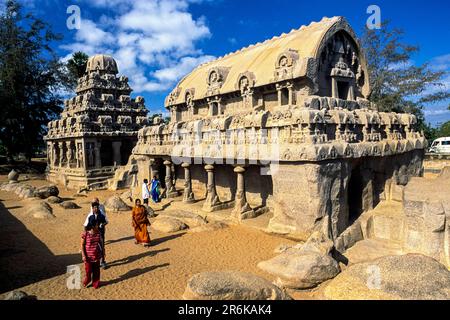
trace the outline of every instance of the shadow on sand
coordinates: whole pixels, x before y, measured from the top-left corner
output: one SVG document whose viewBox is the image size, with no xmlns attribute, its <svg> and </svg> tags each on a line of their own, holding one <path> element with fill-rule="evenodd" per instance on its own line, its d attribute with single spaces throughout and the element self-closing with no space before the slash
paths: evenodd
<svg viewBox="0 0 450 320">
<path fill-rule="evenodd" d="M 27 229 L 23 223 L 12 215 L 2 203 L 0 203 L 0 224 L 2 227 L 0 234 L 0 293 L 2 293 L 66 273 L 67 266 L 78 264 L 82 261 L 80 254 L 54 255 L 43 242 Z"/>
<path fill-rule="evenodd" d="M 115 267 L 134 262 L 135 261 L 139 260 L 148 256 L 153 256 L 159 253 L 168 251 L 171 249 L 166 248 L 154 251 L 149 251 L 138 254 L 137 255 L 131 256 L 118 260 L 108 263 L 108 268 Z"/>
<path fill-rule="evenodd" d="M 169 263 L 165 263 L 163 264 L 157 265 L 144 268 L 140 268 L 128 271 L 128 272 L 113 280 L 102 282 L 102 286 L 110 285 L 113 284 L 121 282 L 141 275 L 159 268 L 166 267 L 170 265 Z"/>
</svg>

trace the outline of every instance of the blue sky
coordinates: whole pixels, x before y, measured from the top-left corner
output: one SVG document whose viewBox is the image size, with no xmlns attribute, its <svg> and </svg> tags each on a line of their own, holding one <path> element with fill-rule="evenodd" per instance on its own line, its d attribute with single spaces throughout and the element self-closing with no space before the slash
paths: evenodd
<svg viewBox="0 0 450 320">
<path fill-rule="evenodd" d="M 196 65 L 253 43 L 259 42 L 322 18 L 340 15 L 345 16 L 358 35 L 360 35 L 369 16 L 366 12 L 368 6 L 374 4 L 380 6 L 382 20 L 389 19 L 392 25 L 405 31 L 405 42 L 420 46 L 420 53 L 414 56 L 412 63 L 419 64 L 429 61 L 434 69 L 450 71 L 450 24 L 449 20 L 450 4 L 447 0 L 409 1 L 376 1 L 354 0 L 340 1 L 318 0 L 258 0 L 110 0 L 20 0 L 26 8 L 50 23 L 55 31 L 64 35 L 63 43 L 54 46 L 62 57 L 67 57 L 74 51 L 81 50 L 89 54 L 105 52 L 113 55 L 119 63 L 119 71 L 129 77 L 135 95 L 145 96 L 148 108 L 153 112 L 164 112 L 164 99 L 180 78 L 193 69 Z M 425 107 L 426 120 L 434 124 L 450 120 L 449 100 Z M 65 24 L 69 15 L 65 12 L 70 5 L 78 5 L 81 11 L 81 29 L 69 30 Z M 450 75 L 445 78 L 446 89 L 450 90 Z"/>
</svg>

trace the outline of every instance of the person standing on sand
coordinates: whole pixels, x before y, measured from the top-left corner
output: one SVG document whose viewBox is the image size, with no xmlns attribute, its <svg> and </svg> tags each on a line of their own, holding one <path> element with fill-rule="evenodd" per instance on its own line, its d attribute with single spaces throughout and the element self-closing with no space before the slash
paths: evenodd
<svg viewBox="0 0 450 320">
<path fill-rule="evenodd" d="M 92 203 L 91 210 L 87 217 L 86 218 L 84 223 L 84 227 L 87 227 L 90 223 L 94 223 L 94 221 L 98 221 L 99 223 L 99 230 L 102 237 L 103 252 L 105 252 L 105 227 L 108 223 L 108 221 L 106 215 L 105 207 L 104 206 L 99 204 L 99 200 L 98 198 L 94 198 Z M 107 267 L 106 261 L 104 257 L 102 257 L 101 262 L 101 264 L 102 268 L 106 269 Z"/>
<path fill-rule="evenodd" d="M 100 223 L 95 220 L 87 225 L 84 231 L 81 236 L 81 246 L 82 258 L 85 266 L 85 270 L 86 274 L 83 283 L 84 287 L 87 287 L 91 281 L 94 288 L 97 289 L 100 287 L 100 260 L 105 256 L 104 247 L 102 243 L 102 237 L 100 231 Z"/>
<path fill-rule="evenodd" d="M 156 203 L 160 202 L 160 192 L 161 184 L 159 180 L 156 176 L 154 176 L 151 182 L 151 194 L 153 202 Z"/>
<path fill-rule="evenodd" d="M 147 228 L 150 224 L 148 217 L 148 213 L 145 207 L 141 205 L 140 199 L 136 199 L 135 206 L 132 210 L 132 225 L 135 231 L 135 244 L 141 244 L 145 246 L 150 246 L 150 237 Z"/>
<path fill-rule="evenodd" d="M 150 196 L 149 186 L 148 184 L 148 180 L 146 179 L 144 179 L 142 186 L 142 195 L 143 201 L 145 205 L 148 205 Z"/>
</svg>

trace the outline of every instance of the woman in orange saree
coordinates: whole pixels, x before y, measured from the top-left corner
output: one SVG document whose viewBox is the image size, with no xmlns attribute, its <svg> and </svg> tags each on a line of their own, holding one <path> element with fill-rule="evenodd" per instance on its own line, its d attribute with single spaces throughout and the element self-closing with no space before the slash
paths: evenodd
<svg viewBox="0 0 450 320">
<path fill-rule="evenodd" d="M 132 225 L 135 230 L 135 234 L 136 244 L 141 244 L 145 246 L 150 246 L 150 237 L 146 227 L 150 225 L 149 220 L 147 216 L 147 211 L 145 207 L 141 205 L 140 199 L 136 199 L 135 206 L 132 210 Z"/>
</svg>

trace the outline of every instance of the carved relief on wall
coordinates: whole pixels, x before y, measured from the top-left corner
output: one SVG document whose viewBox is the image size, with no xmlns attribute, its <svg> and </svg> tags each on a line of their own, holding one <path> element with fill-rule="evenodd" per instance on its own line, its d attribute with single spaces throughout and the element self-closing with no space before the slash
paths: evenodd
<svg viewBox="0 0 450 320">
<path fill-rule="evenodd" d="M 255 75 L 251 72 L 246 72 L 242 73 L 238 76 L 238 80 L 235 86 L 236 90 L 239 90 L 241 93 L 241 95 L 246 95 L 251 94 L 253 93 L 253 89 L 255 85 L 256 81 Z"/>
<path fill-rule="evenodd" d="M 293 70 L 295 65 L 299 58 L 298 50 L 288 49 L 279 55 L 276 61 L 274 77 L 274 81 L 278 81 L 293 78 Z"/>
<path fill-rule="evenodd" d="M 210 69 L 208 73 L 207 82 L 208 87 L 207 92 L 207 96 L 215 95 L 220 93 L 220 89 L 223 85 L 227 77 L 229 72 L 229 68 L 223 67 L 215 67 L 211 69 Z"/>
<path fill-rule="evenodd" d="M 178 99 L 179 96 L 182 90 L 182 88 L 180 87 L 176 87 L 168 96 L 166 101 L 166 105 L 174 105 Z"/>
</svg>

